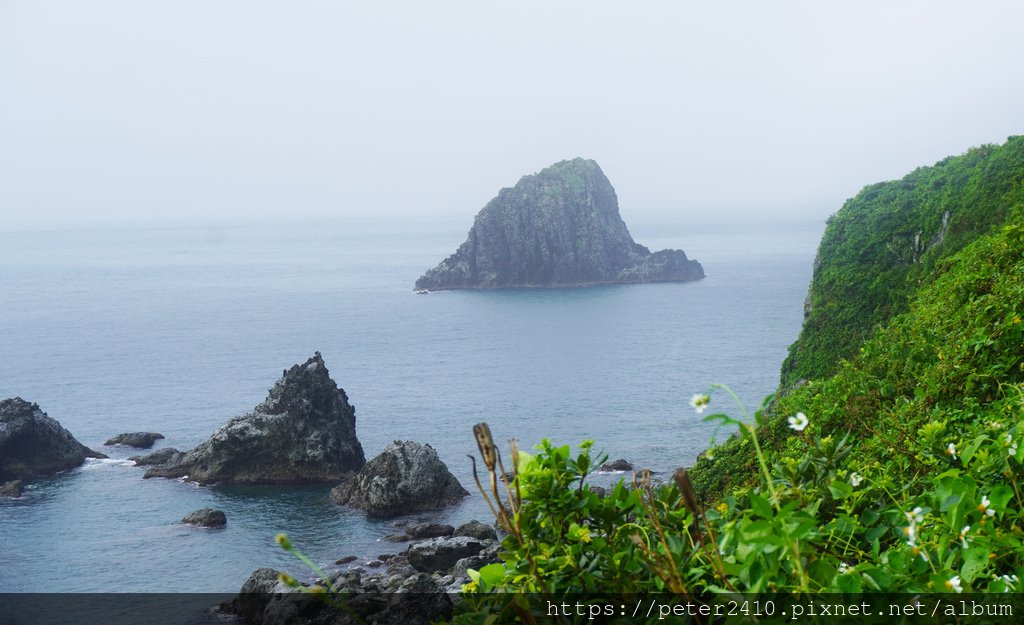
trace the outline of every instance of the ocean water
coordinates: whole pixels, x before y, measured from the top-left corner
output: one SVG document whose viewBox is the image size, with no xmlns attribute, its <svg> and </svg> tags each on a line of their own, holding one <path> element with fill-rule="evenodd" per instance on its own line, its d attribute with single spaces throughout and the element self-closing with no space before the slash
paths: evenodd
<svg viewBox="0 0 1024 625">
<path fill-rule="evenodd" d="M 689 397 L 715 383 L 729 384 L 752 409 L 775 388 L 786 349 L 798 334 L 815 249 L 823 228 L 824 218 L 765 219 L 739 223 L 706 217 L 699 221 L 652 220 L 631 226 L 635 238 L 652 249 L 681 248 L 704 265 L 707 278 L 695 283 L 413 294 L 413 281 L 462 243 L 469 221 L 339 221 L 331 223 L 102 228 L 55 231 L 0 232 L 0 398 L 18 396 L 38 404 L 86 445 L 112 456 L 67 473 L 33 481 L 22 498 L 0 500 L 0 592 L 235 592 L 253 569 L 272 565 L 302 576 L 304 567 L 277 548 L 272 538 L 282 530 L 313 559 L 326 565 L 347 554 L 366 560 L 404 547 L 380 540 L 394 525 L 329 503 L 326 487 L 201 487 L 173 480 L 142 480 L 143 470 L 125 459 L 137 450 L 103 447 L 104 440 L 122 431 L 159 431 L 167 437 L 156 446 L 192 447 L 228 419 L 257 405 L 284 369 L 320 350 L 333 377 L 356 406 L 357 432 L 369 459 L 394 439 L 428 442 L 472 493 L 468 454 L 476 452 L 470 427 L 487 420 L 498 442 L 515 436 L 526 449 L 546 437 L 562 445 L 592 439 L 611 456 L 664 472 L 692 463 L 712 433 L 688 406 Z M 458 506 L 419 518 L 457 524 L 471 518 L 489 519 L 482 499 L 475 493 Z M 187 513 L 202 506 L 225 509 L 229 523 L 223 530 L 201 530 L 176 523 Z"/>
</svg>

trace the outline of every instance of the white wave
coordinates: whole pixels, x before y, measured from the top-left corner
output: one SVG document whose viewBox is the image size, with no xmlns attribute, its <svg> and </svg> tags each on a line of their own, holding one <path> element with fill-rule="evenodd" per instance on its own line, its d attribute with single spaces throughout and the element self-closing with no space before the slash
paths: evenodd
<svg viewBox="0 0 1024 625">
<path fill-rule="evenodd" d="M 126 466 L 130 467 L 135 466 L 134 460 L 107 458 L 101 459 L 91 458 L 87 458 L 82 466 L 82 470 L 89 470 L 111 466 Z"/>
</svg>

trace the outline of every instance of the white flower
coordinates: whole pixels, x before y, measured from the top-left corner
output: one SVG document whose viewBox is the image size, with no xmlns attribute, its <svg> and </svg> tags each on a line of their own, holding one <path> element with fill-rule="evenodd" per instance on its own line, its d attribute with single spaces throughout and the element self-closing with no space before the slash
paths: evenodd
<svg viewBox="0 0 1024 625">
<path fill-rule="evenodd" d="M 1015 456 L 1017 452 L 1018 448 L 1018 443 L 1013 441 L 1011 433 L 1006 433 L 1005 446 L 1008 447 L 1008 452 L 1010 456 Z"/>
<path fill-rule="evenodd" d="M 968 548 L 968 540 L 966 535 L 969 531 L 971 526 L 967 525 L 961 530 L 960 535 L 961 544 L 964 549 Z"/>
<path fill-rule="evenodd" d="M 916 526 L 912 520 L 910 525 L 904 528 L 903 533 L 908 538 L 907 545 L 911 547 L 915 547 L 916 537 Z"/>
<path fill-rule="evenodd" d="M 802 412 L 798 412 L 794 417 L 788 417 L 789 427 L 796 431 L 802 431 L 809 425 L 809 421 L 806 415 Z"/>
<path fill-rule="evenodd" d="M 858 473 L 854 472 L 850 474 L 849 480 L 850 484 L 854 487 L 858 487 L 863 481 L 863 477 L 858 474 Z"/>
<path fill-rule="evenodd" d="M 847 563 L 843 562 L 841 562 L 839 566 L 838 570 L 840 574 L 845 574 L 849 572 L 851 568 Z"/>
<path fill-rule="evenodd" d="M 955 446 L 951 441 L 948 445 L 946 449 L 946 454 L 951 456 L 953 460 L 956 460 L 957 455 Z"/>
<path fill-rule="evenodd" d="M 1005 585 L 1004 592 L 1009 592 L 1018 582 L 1019 584 L 1019 579 L 1017 575 L 1013 574 L 1014 575 L 1004 575 L 999 578 L 1003 581 Z"/>
<path fill-rule="evenodd" d="M 978 510 L 983 513 L 990 517 L 994 516 L 995 512 L 991 507 L 990 509 L 991 502 L 987 496 L 983 496 L 982 500 L 979 506 L 978 505 Z"/>
<path fill-rule="evenodd" d="M 912 511 L 911 515 L 912 514 L 917 523 L 923 522 L 924 518 L 923 513 L 923 508 L 919 507 L 915 507 Z"/>
<path fill-rule="evenodd" d="M 947 590 L 952 590 L 958 593 L 962 593 L 961 581 L 959 576 L 952 576 L 945 584 Z"/>
<path fill-rule="evenodd" d="M 709 394 L 694 394 L 690 400 L 690 404 L 699 416 L 704 411 L 710 400 Z"/>
</svg>

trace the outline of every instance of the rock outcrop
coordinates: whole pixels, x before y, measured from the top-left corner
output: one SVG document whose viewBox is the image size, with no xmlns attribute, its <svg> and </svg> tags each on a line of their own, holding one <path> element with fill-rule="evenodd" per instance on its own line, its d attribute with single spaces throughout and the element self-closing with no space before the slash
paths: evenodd
<svg viewBox="0 0 1024 625">
<path fill-rule="evenodd" d="M 134 456 L 129 457 L 128 460 L 132 461 L 138 466 L 145 466 L 162 465 L 181 460 L 186 454 L 172 447 L 167 447 L 146 455 Z"/>
<path fill-rule="evenodd" d="M 50 474 L 72 469 L 82 465 L 86 458 L 104 458 L 108 457 L 84 446 L 66 429 L 40 409 L 37 405 L 16 397 L 0 401 L 0 483 Z"/>
<path fill-rule="evenodd" d="M 120 445 L 143 449 L 150 449 L 157 440 L 166 438 L 161 434 L 152 432 L 130 432 L 119 434 L 107 440 L 104 444 L 105 446 Z"/>
<path fill-rule="evenodd" d="M 419 290 L 473 289 L 486 288 L 576 286 L 697 280 L 704 277 L 703 267 L 680 250 L 652 251 L 634 241 L 620 216 L 616 192 L 595 161 L 578 158 L 557 163 L 536 174 L 523 177 L 514 187 L 502 189 L 477 215 L 466 242 L 452 255 L 422 276 L 414 287 Z"/>
<path fill-rule="evenodd" d="M 312 358 L 285 371 L 269 392 L 269 396 L 250 413 L 235 417 L 219 429 L 205 442 L 181 456 L 174 456 L 168 463 L 151 467 L 144 477 L 181 477 L 201 483 L 270 484 L 289 484 L 339 481 L 347 473 L 360 469 L 366 461 L 355 431 L 355 413 L 345 393 L 331 378 L 319 351 Z"/>
<path fill-rule="evenodd" d="M 22 480 L 15 480 L 0 484 L 0 497 L 5 497 L 18 498 L 24 493 L 24 484 Z"/>
<path fill-rule="evenodd" d="M 192 512 L 185 516 L 180 522 L 184 524 L 195 525 L 200 527 L 217 528 L 225 526 L 227 522 L 226 516 L 224 512 L 220 510 L 209 508 L 203 508 Z"/>
<path fill-rule="evenodd" d="M 389 517 L 437 509 L 456 503 L 468 494 L 440 459 L 432 447 L 411 441 L 396 441 L 386 447 L 384 451 L 365 465 L 358 473 L 346 476 L 341 483 L 331 491 L 331 499 L 337 503 L 364 510 L 371 516 Z"/>
</svg>

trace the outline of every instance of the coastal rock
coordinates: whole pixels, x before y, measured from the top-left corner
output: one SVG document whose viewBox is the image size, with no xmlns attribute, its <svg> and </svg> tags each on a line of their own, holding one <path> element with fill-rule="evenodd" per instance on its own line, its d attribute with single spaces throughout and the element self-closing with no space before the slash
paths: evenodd
<svg viewBox="0 0 1024 625">
<path fill-rule="evenodd" d="M 144 449 L 148 449 L 152 447 L 157 440 L 166 438 L 162 434 L 151 432 L 132 432 L 128 433 L 121 433 L 107 440 L 104 445 L 108 446 L 115 445 L 120 445 Z"/>
<path fill-rule="evenodd" d="M 185 457 L 185 453 L 178 450 L 172 447 L 168 447 L 146 455 L 134 456 L 127 458 L 138 466 L 147 466 L 167 464 Z"/>
<path fill-rule="evenodd" d="M 182 456 L 148 470 L 144 477 L 181 477 L 201 483 L 270 484 L 288 484 L 337 481 L 347 473 L 361 468 L 366 461 L 355 431 L 355 412 L 346 395 L 330 377 L 321 355 L 317 353 L 303 364 L 293 366 L 277 381 L 265 400 L 251 412 L 231 419 L 206 441 Z"/>
<path fill-rule="evenodd" d="M 227 522 L 226 516 L 224 512 L 220 510 L 208 508 L 204 508 L 192 512 L 185 516 L 180 522 L 184 524 L 196 525 L 202 527 L 215 528 L 225 526 Z"/>
<path fill-rule="evenodd" d="M 84 446 L 67 430 L 41 410 L 37 404 L 16 397 L 0 401 L 0 483 L 15 480 L 56 473 L 78 467 L 88 458 L 104 458 L 108 457 Z"/>
<path fill-rule="evenodd" d="M 494 528 L 489 525 L 476 520 L 471 520 L 455 529 L 452 536 L 464 536 L 471 537 L 483 540 L 492 540 L 496 541 L 498 537 Z"/>
<path fill-rule="evenodd" d="M 0 485 L 0 497 L 5 497 L 18 498 L 24 493 L 24 483 L 20 480 L 14 480 Z"/>
<path fill-rule="evenodd" d="M 456 503 L 468 494 L 440 459 L 433 447 L 410 441 L 396 441 L 386 447 L 382 453 L 368 462 L 358 473 L 345 476 L 340 484 L 331 491 L 331 499 L 336 503 L 364 510 L 371 516 L 388 517 L 437 509 Z"/>
<path fill-rule="evenodd" d="M 634 468 L 631 463 L 630 463 L 624 459 L 618 459 L 613 461 L 607 462 L 599 467 L 599 471 L 608 472 L 621 472 L 630 471 Z"/>
<path fill-rule="evenodd" d="M 421 523 L 407 527 L 407 532 L 411 538 L 416 540 L 447 536 L 451 536 L 455 528 L 449 524 Z"/>
<path fill-rule="evenodd" d="M 459 560 L 478 555 L 492 543 L 471 537 L 461 536 L 459 537 L 442 537 L 430 539 L 411 545 L 405 553 L 406 558 L 416 570 L 427 573 L 450 570 Z"/>
<path fill-rule="evenodd" d="M 620 215 L 616 192 L 597 164 L 592 160 L 578 158 L 557 163 L 536 174 L 522 177 L 514 187 L 502 189 L 477 215 L 467 239 L 456 252 L 419 278 L 414 286 L 418 290 L 474 289 L 483 288 L 576 286 L 697 280 L 704 277 L 703 267 L 680 250 L 664 250 L 652 253 L 648 248 L 635 243 Z"/>
</svg>

